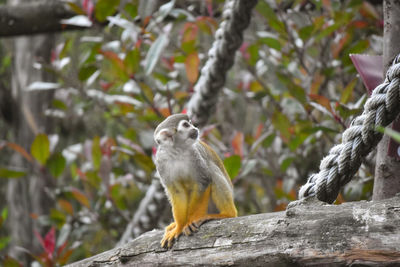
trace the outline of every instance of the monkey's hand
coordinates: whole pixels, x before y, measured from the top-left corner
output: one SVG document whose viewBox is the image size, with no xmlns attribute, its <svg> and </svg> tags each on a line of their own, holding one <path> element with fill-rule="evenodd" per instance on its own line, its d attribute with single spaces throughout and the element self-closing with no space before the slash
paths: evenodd
<svg viewBox="0 0 400 267">
<path fill-rule="evenodd" d="M 182 227 L 177 227 L 176 223 L 174 222 L 165 228 L 165 233 L 163 238 L 160 243 L 163 248 L 171 248 L 175 240 L 177 240 L 180 235 L 181 235 L 183 230 Z"/>
</svg>

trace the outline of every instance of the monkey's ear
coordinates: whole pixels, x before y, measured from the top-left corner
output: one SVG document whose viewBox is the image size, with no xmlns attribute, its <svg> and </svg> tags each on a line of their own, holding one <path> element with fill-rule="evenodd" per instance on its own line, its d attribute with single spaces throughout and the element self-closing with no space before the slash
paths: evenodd
<svg viewBox="0 0 400 267">
<path fill-rule="evenodd" d="M 173 132 L 171 130 L 167 129 L 164 129 L 160 131 L 155 138 L 155 140 L 157 144 L 161 144 L 167 141 L 172 141 L 173 139 Z"/>
</svg>

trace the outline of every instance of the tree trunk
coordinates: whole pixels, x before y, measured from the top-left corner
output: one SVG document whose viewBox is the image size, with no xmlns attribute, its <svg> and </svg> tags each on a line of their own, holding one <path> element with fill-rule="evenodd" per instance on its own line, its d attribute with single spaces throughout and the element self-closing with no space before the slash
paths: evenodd
<svg viewBox="0 0 400 267">
<path fill-rule="evenodd" d="M 41 62 L 47 64 L 50 62 L 52 48 L 54 47 L 54 36 L 36 36 L 34 37 L 19 37 L 14 40 L 14 49 L 12 77 L 12 91 L 13 97 L 18 106 L 16 109 L 17 113 L 17 118 L 13 123 L 14 125 L 13 129 L 17 137 L 14 141 L 28 151 L 30 151 L 30 146 L 36 134 L 40 132 L 48 132 L 51 127 L 49 119 L 45 117 L 44 112 L 48 107 L 51 102 L 53 93 L 49 91 L 27 91 L 29 84 L 35 81 L 51 81 L 50 75 L 41 68 L 34 68 L 34 63 Z M 11 241 L 10 254 L 26 264 L 28 264 L 30 259 L 17 247 L 21 247 L 35 253 L 39 252 L 39 244 L 33 234 L 34 229 L 40 233 L 40 227 L 36 221 L 32 219 L 32 213 L 39 216 L 48 214 L 53 202 L 49 197 L 47 193 L 47 187 L 51 187 L 52 181 L 46 174 L 35 175 L 33 171 L 27 171 L 33 175 L 18 179 L 11 179 L 8 184 L 7 195 L 7 202 L 9 209 L 9 215 L 8 226 L 10 230 Z M 11 158 L 11 165 L 20 169 L 28 169 L 32 170 L 33 166 L 25 161 L 20 155 L 16 154 Z M 18 3 L 18 1 L 12 0 L 12 4 Z"/>
<path fill-rule="evenodd" d="M 396 193 L 400 192 L 400 155 L 397 153 L 400 153 L 399 146 L 386 135 L 385 134 L 377 147 L 377 154 L 375 176 L 373 194 L 373 199 L 376 200 L 393 197 Z M 400 52 L 400 2 L 393 0 L 384 0 L 384 34 L 383 55 L 384 73 L 385 73 L 393 60 Z M 400 119 L 398 116 L 394 123 L 400 127 Z M 389 146 L 395 146 L 395 148 L 391 148 L 392 152 L 388 154 L 389 150 Z"/>
<path fill-rule="evenodd" d="M 199 231 L 192 236 L 188 237 L 182 236 L 171 250 L 162 249 L 159 244 L 163 234 L 162 230 L 154 230 L 146 233 L 127 244 L 76 263 L 71 264 L 70 267 L 95 266 L 200 266 L 316 266 L 400 266 L 400 195 L 393 198 L 374 202 L 359 202 L 345 203 L 341 205 L 325 205 L 325 203 L 308 200 L 302 205 L 295 206 L 284 212 L 268 213 L 208 222 L 200 227 Z"/>
</svg>

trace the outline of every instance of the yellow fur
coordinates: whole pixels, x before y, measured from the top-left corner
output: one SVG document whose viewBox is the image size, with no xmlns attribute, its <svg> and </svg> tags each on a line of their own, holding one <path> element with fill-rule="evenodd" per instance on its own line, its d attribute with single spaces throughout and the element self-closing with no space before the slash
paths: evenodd
<svg viewBox="0 0 400 267">
<path fill-rule="evenodd" d="M 183 232 L 185 235 L 189 235 L 194 231 L 196 231 L 199 226 L 206 221 L 214 219 L 228 218 L 237 216 L 237 212 L 232 198 L 225 195 L 222 196 L 218 191 L 215 185 L 212 184 L 206 188 L 203 192 L 199 192 L 197 183 L 190 180 L 179 180 L 167 188 L 167 192 L 170 198 L 174 220 L 175 221 L 165 228 L 165 233 L 161 243 L 161 247 L 171 247 L 174 240 L 178 238 Z M 208 214 L 208 208 L 210 199 L 212 199 L 220 213 L 216 214 Z"/>
</svg>

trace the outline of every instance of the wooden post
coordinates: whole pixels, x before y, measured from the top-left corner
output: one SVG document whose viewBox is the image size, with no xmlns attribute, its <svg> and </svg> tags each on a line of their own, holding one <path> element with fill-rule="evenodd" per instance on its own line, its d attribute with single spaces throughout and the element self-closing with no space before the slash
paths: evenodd
<svg viewBox="0 0 400 267">
<path fill-rule="evenodd" d="M 396 193 L 400 192 L 400 150 L 398 145 L 386 135 L 385 135 L 378 145 L 377 152 L 375 175 L 373 194 L 373 200 L 383 199 L 393 197 Z M 395 56 L 400 53 L 400 2 L 395 0 L 384 0 L 384 35 L 383 54 L 384 74 L 387 70 Z M 398 117 L 393 124 L 395 130 L 400 131 L 396 126 L 400 126 L 400 118 Z"/>
</svg>

